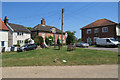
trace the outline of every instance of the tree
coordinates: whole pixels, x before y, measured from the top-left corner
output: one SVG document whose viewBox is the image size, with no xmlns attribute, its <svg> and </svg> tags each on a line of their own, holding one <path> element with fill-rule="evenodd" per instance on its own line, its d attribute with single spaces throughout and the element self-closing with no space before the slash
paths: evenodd
<svg viewBox="0 0 120 80">
<path fill-rule="evenodd" d="M 27 44 L 31 42 L 31 40 L 27 39 L 25 39 L 25 43 Z"/>
<path fill-rule="evenodd" d="M 68 34 L 68 36 L 66 40 L 67 45 L 72 43 L 72 44 L 77 41 L 77 37 L 76 39 L 75 34 L 76 32 L 75 31 L 71 32 L 70 31 L 66 31 Z"/>
<path fill-rule="evenodd" d="M 29 43 L 28 39 L 25 39 L 25 43 Z"/>
<path fill-rule="evenodd" d="M 34 38 L 35 44 L 37 45 L 41 45 L 43 42 L 43 37 L 39 36 L 38 36 Z"/>
<path fill-rule="evenodd" d="M 76 41 L 79 42 L 81 41 L 81 38 L 80 38 Z"/>
<path fill-rule="evenodd" d="M 33 28 L 31 27 L 25 27 L 29 30 L 31 30 Z"/>
</svg>

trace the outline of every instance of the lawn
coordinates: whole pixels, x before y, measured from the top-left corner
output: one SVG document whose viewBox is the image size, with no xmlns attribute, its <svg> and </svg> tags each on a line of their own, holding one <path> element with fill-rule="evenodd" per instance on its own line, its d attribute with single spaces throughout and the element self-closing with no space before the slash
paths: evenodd
<svg viewBox="0 0 120 80">
<path fill-rule="evenodd" d="M 57 50 L 52 47 L 51 47 L 47 49 L 42 49 L 34 50 L 23 52 L 7 52 L 2 54 L 2 65 L 3 67 L 14 66 L 59 66 L 76 65 L 92 65 L 109 64 L 117 64 L 118 62 L 118 54 L 117 52 L 109 51 L 93 50 L 81 48 L 76 48 L 75 50 L 71 51 L 67 51 L 65 47 L 61 50 Z M 60 61 L 54 62 L 54 61 L 57 57 L 60 60 L 64 60 L 68 61 L 64 63 L 65 62 Z"/>
</svg>

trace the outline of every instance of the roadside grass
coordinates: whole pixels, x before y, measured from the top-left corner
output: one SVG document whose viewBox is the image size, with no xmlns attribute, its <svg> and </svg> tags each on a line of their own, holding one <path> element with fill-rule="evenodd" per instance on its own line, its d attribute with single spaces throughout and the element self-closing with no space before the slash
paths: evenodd
<svg viewBox="0 0 120 80">
<path fill-rule="evenodd" d="M 117 52 L 109 51 L 93 50 L 82 48 L 76 48 L 75 50 L 71 51 L 66 51 L 68 50 L 64 47 L 63 46 L 62 50 L 58 50 L 53 48 L 54 47 L 51 47 L 47 49 L 42 49 L 34 50 L 23 52 L 17 52 L 3 53 L 2 56 L 2 66 L 4 67 L 21 66 L 65 66 L 82 65 L 92 65 L 109 64 L 117 64 L 118 62 L 118 54 Z M 68 62 L 64 63 L 61 61 L 53 62 L 57 57 L 60 60 L 65 60 Z"/>
</svg>

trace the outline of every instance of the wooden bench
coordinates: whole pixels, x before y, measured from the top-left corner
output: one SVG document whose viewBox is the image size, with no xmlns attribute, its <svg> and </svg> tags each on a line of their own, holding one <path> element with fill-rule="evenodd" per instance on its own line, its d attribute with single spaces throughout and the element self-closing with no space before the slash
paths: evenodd
<svg viewBox="0 0 120 80">
<path fill-rule="evenodd" d="M 74 50 L 76 47 L 72 45 L 68 45 L 67 48 L 68 51 Z"/>
</svg>

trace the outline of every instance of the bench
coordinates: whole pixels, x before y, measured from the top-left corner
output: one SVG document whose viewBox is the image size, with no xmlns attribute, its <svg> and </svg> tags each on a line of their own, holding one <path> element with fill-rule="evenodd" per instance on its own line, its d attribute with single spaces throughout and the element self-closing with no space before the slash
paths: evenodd
<svg viewBox="0 0 120 80">
<path fill-rule="evenodd" d="M 67 48 L 68 51 L 74 50 L 76 47 L 72 45 L 68 45 Z"/>
</svg>

